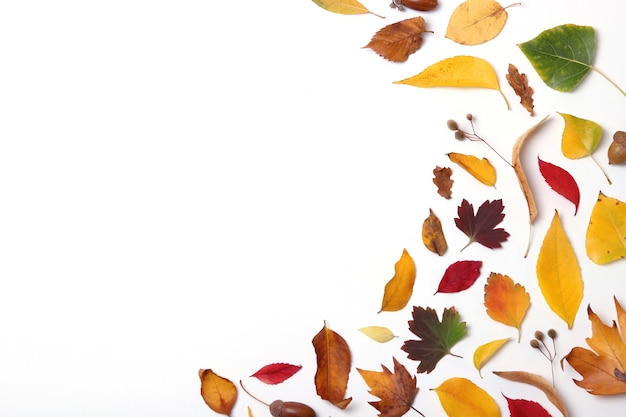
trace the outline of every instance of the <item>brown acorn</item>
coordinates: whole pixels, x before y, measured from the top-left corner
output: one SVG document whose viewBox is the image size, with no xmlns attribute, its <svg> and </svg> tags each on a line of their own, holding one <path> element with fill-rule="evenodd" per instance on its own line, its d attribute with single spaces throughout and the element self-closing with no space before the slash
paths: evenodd
<svg viewBox="0 0 626 417">
<path fill-rule="evenodd" d="M 434 9 L 438 4 L 438 0 L 402 0 L 402 4 L 408 8 L 420 11 L 428 11 Z"/>
<path fill-rule="evenodd" d="M 621 164 L 626 163 L 626 132 L 622 131 L 616 131 L 613 137 L 613 141 L 608 149 L 608 156 L 609 164 Z"/>
</svg>

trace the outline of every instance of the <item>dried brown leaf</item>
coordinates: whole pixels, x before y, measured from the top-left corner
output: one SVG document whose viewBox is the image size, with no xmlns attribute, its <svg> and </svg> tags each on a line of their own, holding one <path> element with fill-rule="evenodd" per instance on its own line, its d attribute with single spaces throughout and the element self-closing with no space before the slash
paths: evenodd
<svg viewBox="0 0 626 417">
<path fill-rule="evenodd" d="M 533 96 L 534 90 L 529 86 L 526 74 L 520 74 L 517 68 L 513 64 L 509 64 L 508 69 L 508 73 L 506 76 L 507 81 L 514 91 L 520 98 L 520 102 L 525 109 L 533 116 L 534 111 Z"/>
<path fill-rule="evenodd" d="M 404 20 L 385 26 L 376 33 L 365 47 L 370 48 L 385 59 L 394 62 L 403 62 L 407 60 L 409 56 L 419 49 L 422 43 L 422 34 L 426 31 L 426 27 L 424 19 L 418 16 Z"/>
<path fill-rule="evenodd" d="M 353 398 L 344 398 L 346 392 L 349 375 L 351 367 L 351 354 L 346 341 L 342 336 L 327 327 L 325 322 L 323 327 L 316 335 L 312 341 L 315 350 L 317 361 L 317 370 L 315 376 L 315 382 L 317 393 L 321 398 L 326 400 L 341 409 L 345 409 Z"/>
<path fill-rule="evenodd" d="M 436 253 L 441 256 L 446 252 L 448 246 L 443 231 L 441 223 L 438 217 L 433 213 L 432 209 L 429 209 L 430 213 L 428 217 L 425 220 L 422 227 L 422 239 L 424 244 L 431 252 Z"/>
<path fill-rule="evenodd" d="M 437 189 L 438 194 L 447 199 L 451 199 L 451 195 L 452 193 L 451 189 L 454 182 L 451 178 L 452 172 L 451 168 L 447 167 L 441 167 L 437 166 L 433 171 L 434 177 L 432 181 L 437 186 L 438 190 Z"/>
</svg>

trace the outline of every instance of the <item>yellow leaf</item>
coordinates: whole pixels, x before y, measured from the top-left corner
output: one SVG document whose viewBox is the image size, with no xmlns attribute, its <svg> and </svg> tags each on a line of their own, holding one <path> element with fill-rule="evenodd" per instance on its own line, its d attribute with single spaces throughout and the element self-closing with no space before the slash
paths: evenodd
<svg viewBox="0 0 626 417">
<path fill-rule="evenodd" d="M 512 339 L 506 338 L 492 341 L 484 344 L 480 346 L 475 350 L 473 358 L 475 368 L 479 371 L 479 375 L 482 377 L 481 370 L 484 365 L 488 360 L 492 358 L 495 353 L 506 343 Z"/>
<path fill-rule="evenodd" d="M 501 415 L 498 405 L 492 397 L 485 391 L 466 378 L 450 378 L 442 383 L 439 387 L 434 388 L 446 413 L 450 417 L 500 417 Z"/>
<path fill-rule="evenodd" d="M 199 375 L 201 382 L 201 395 L 208 406 L 217 413 L 227 415 L 229 416 L 237 397 L 237 392 L 236 387 L 231 381 L 216 374 L 210 369 L 199 369 Z"/>
<path fill-rule="evenodd" d="M 561 144 L 563 155 L 571 159 L 578 159 L 590 155 L 595 150 L 599 143 L 602 135 L 602 129 L 600 125 L 592 121 L 580 118 L 569 114 L 559 113 L 564 118 L 565 124 Z"/>
<path fill-rule="evenodd" d="M 382 17 L 372 12 L 356 0 L 313 0 L 313 2 L 322 8 L 331 12 L 347 15 L 361 14 L 365 14 L 369 13 L 377 16 Z"/>
<path fill-rule="evenodd" d="M 385 327 L 379 326 L 369 326 L 358 329 L 370 338 L 380 343 L 384 343 L 389 341 L 396 337 L 391 330 Z"/>
<path fill-rule="evenodd" d="M 518 331 L 518 343 L 521 338 L 521 324 L 530 305 L 530 296 L 526 291 L 525 287 L 518 283 L 514 283 L 510 276 L 494 273 L 492 272 L 488 278 L 485 287 L 484 300 L 484 304 L 487 309 L 487 314 L 494 320 L 510 326 L 515 327 Z"/>
<path fill-rule="evenodd" d="M 458 43 L 465 45 L 476 45 L 484 43 L 494 38 L 500 33 L 506 22 L 508 16 L 506 10 L 498 3 L 492 0 L 467 0 L 459 5 L 452 14 L 447 28 L 446 37 Z"/>
<path fill-rule="evenodd" d="M 496 180 L 496 173 L 495 169 L 489 161 L 485 158 L 480 159 L 472 155 L 467 155 L 453 152 L 447 154 L 447 155 L 451 161 L 459 165 L 479 181 L 484 184 L 490 186 L 495 186 Z"/>
<path fill-rule="evenodd" d="M 412 258 L 404 248 L 401 258 L 395 265 L 395 276 L 385 285 L 384 295 L 381 308 L 379 312 L 384 311 L 396 311 L 400 310 L 406 306 L 411 296 L 416 277 L 416 267 Z"/>
<path fill-rule="evenodd" d="M 249 406 L 247 407 L 248 417 L 253 417 L 252 411 L 250 407 Z"/>
<path fill-rule="evenodd" d="M 557 211 L 554 216 L 549 229 L 545 236 L 537 259 L 536 270 L 540 289 L 550 308 L 567 323 L 569 328 L 571 328 L 583 297 L 583 282 L 576 256 L 561 224 Z"/>
<path fill-rule="evenodd" d="M 601 265 L 626 257 L 626 205 L 621 201 L 607 196 L 600 192 L 597 200 L 593 208 L 586 234 L 586 251 L 589 258 L 595 263 Z"/>
<path fill-rule="evenodd" d="M 469 56 L 455 56 L 438 62 L 428 67 L 418 74 L 406 79 L 394 82 L 396 84 L 404 84 L 422 88 L 441 87 L 474 88 L 485 88 L 499 91 L 509 109 L 509 103 L 501 90 L 497 76 L 492 66 L 486 61 L 480 58 Z"/>
</svg>

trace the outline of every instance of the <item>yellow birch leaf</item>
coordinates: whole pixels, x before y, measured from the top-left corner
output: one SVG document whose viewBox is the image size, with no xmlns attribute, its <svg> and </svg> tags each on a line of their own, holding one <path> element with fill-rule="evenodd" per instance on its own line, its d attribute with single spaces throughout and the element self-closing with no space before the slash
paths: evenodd
<svg viewBox="0 0 626 417">
<path fill-rule="evenodd" d="M 437 394 L 444 410 L 449 417 L 501 417 L 500 411 L 496 402 L 488 393 L 468 379 L 456 377 L 445 381 L 438 387 L 433 389 Z"/>
<path fill-rule="evenodd" d="M 369 13 L 379 17 L 382 17 L 370 11 L 357 0 L 313 0 L 313 2 L 322 8 L 328 11 L 335 13 L 347 15 L 364 14 Z"/>
<path fill-rule="evenodd" d="M 381 308 L 379 312 L 384 311 L 396 311 L 400 310 L 406 306 L 412 294 L 416 276 L 416 267 L 412 258 L 405 248 L 400 259 L 395 265 L 395 276 L 386 284 Z"/>
<path fill-rule="evenodd" d="M 508 276 L 491 272 L 484 289 L 484 304 L 487 309 L 487 314 L 494 320 L 509 326 L 515 327 L 518 331 L 518 343 L 521 339 L 521 324 L 530 305 L 530 296 L 526 291 L 525 287 L 518 283 L 516 283 Z"/>
<path fill-rule="evenodd" d="M 465 45 L 476 45 L 484 43 L 494 38 L 500 33 L 506 22 L 508 16 L 506 11 L 498 2 L 491 0 L 467 0 L 459 5 L 451 15 L 446 34 L 446 37 L 458 43 Z"/>
<path fill-rule="evenodd" d="M 556 210 L 553 219 L 544 239 L 537 259 L 536 270 L 540 289 L 546 301 L 552 310 L 567 323 L 571 329 L 583 297 L 583 282 L 576 256 L 562 226 L 558 213 Z"/>
<path fill-rule="evenodd" d="M 480 58 L 469 56 L 455 56 L 438 62 L 426 68 L 420 73 L 414 76 L 399 81 L 395 81 L 394 84 L 404 84 L 417 87 L 429 88 L 434 87 L 477 88 L 485 88 L 499 91 L 505 101 L 508 109 L 510 108 L 509 104 L 500 87 L 497 76 L 492 66 L 486 61 Z"/>
<path fill-rule="evenodd" d="M 237 391 L 236 387 L 231 381 L 216 374 L 210 369 L 199 369 L 199 375 L 201 382 L 201 395 L 208 406 L 217 413 L 229 416 L 237 398 Z"/>
<path fill-rule="evenodd" d="M 601 265 L 626 257 L 626 204 L 614 198 L 608 197 L 600 192 L 592 211 L 586 234 L 586 251 L 589 258 L 595 263 Z"/>
<path fill-rule="evenodd" d="M 475 368 L 479 371 L 479 375 L 482 377 L 481 370 L 485 363 L 491 359 L 498 350 L 506 343 L 512 339 L 506 338 L 491 341 L 482 345 L 477 348 L 474 352 L 473 360 Z"/>
<path fill-rule="evenodd" d="M 480 159 L 474 156 L 451 152 L 447 154 L 447 155 L 451 161 L 459 165 L 475 178 L 482 183 L 489 186 L 495 186 L 496 180 L 496 173 L 495 169 L 489 161 L 485 158 Z"/>
<path fill-rule="evenodd" d="M 379 326 L 369 326 L 358 329 L 370 338 L 380 343 L 385 343 L 391 340 L 396 337 L 391 330 L 385 327 Z"/>
</svg>

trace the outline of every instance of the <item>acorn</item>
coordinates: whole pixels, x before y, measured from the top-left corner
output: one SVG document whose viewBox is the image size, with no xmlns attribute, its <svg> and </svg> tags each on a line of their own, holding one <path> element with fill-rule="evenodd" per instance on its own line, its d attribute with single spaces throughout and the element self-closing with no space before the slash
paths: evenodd
<svg viewBox="0 0 626 417">
<path fill-rule="evenodd" d="M 316 413 L 312 408 L 305 404 L 297 402 L 285 402 L 281 400 L 276 400 L 269 404 L 259 399 L 250 393 L 243 385 L 242 381 L 240 381 L 240 385 L 245 392 L 253 398 L 268 407 L 271 415 L 274 417 L 316 417 Z"/>
<path fill-rule="evenodd" d="M 438 0 L 402 0 L 402 4 L 406 7 L 414 10 L 423 11 L 428 11 L 434 9 L 438 4 Z"/>
<path fill-rule="evenodd" d="M 626 132 L 622 131 L 616 131 L 613 137 L 613 141 L 608 149 L 608 156 L 609 164 L 622 164 L 626 162 Z"/>
</svg>

